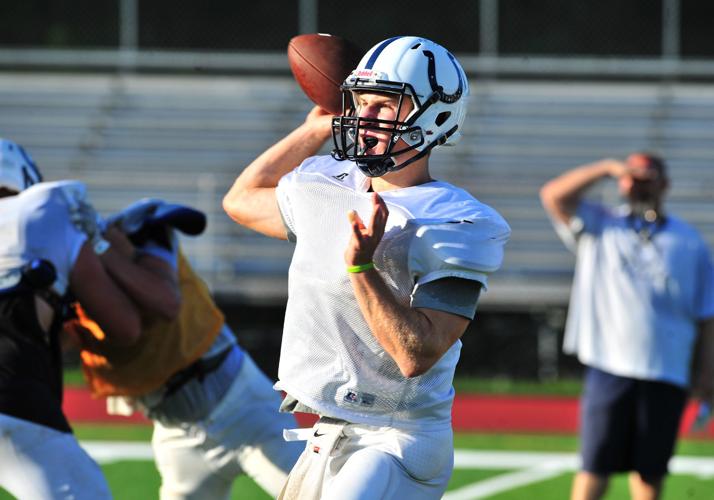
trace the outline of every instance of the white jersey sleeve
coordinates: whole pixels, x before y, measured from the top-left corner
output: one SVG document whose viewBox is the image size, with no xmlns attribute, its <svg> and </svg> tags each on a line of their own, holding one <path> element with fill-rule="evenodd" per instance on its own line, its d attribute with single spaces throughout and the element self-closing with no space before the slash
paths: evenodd
<svg viewBox="0 0 714 500">
<path fill-rule="evenodd" d="M 141 246 L 137 247 L 137 251 L 139 254 L 150 255 L 166 262 L 171 265 L 174 270 L 178 270 L 178 264 L 179 242 L 175 231 L 168 227 L 166 227 L 167 239 L 169 240 L 170 248 L 168 248 L 154 240 L 149 240 Z"/>
<path fill-rule="evenodd" d="M 510 228 L 500 216 L 450 223 L 425 224 L 418 228 L 409 251 L 409 268 L 416 285 L 415 292 L 424 284 L 443 278 L 458 278 L 477 281 L 487 288 L 488 275 L 496 271 L 503 264 L 504 248 L 510 234 Z"/>
<path fill-rule="evenodd" d="M 564 223 L 556 220 L 552 220 L 553 225 L 556 233 L 566 247 L 572 252 L 577 251 L 577 243 L 579 238 L 583 233 L 598 234 L 602 231 L 602 221 L 611 215 L 610 210 L 605 206 L 595 202 L 584 200 L 579 205 L 575 213 L 568 223 Z"/>
<path fill-rule="evenodd" d="M 280 180 L 276 189 L 276 196 L 281 216 L 286 229 L 289 241 L 296 241 L 296 231 L 294 218 L 292 210 L 291 198 L 290 193 L 295 187 L 296 171 L 299 169 L 296 169 L 283 176 Z"/>
<path fill-rule="evenodd" d="M 482 285 L 479 281 L 456 278 L 445 278 L 420 285 L 411 297 L 411 307 L 431 309 L 465 317 L 472 320 L 475 316 Z"/>
<path fill-rule="evenodd" d="M 57 271 L 57 279 L 53 287 L 61 296 L 65 293 L 69 284 L 69 277 L 82 246 L 86 240 L 86 235 L 77 228 L 72 221 L 72 201 L 77 196 L 84 196 L 84 185 L 74 182 L 39 183 L 19 195 L 19 209 L 21 214 L 20 230 L 24 237 L 22 253 L 26 262 L 39 258 L 51 261 Z"/>
</svg>

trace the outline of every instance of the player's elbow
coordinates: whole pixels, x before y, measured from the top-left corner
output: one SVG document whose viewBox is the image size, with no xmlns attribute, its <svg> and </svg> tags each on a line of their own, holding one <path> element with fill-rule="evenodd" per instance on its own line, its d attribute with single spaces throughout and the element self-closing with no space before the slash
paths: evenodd
<svg viewBox="0 0 714 500">
<path fill-rule="evenodd" d="M 424 370 L 419 367 L 413 366 L 407 367 L 400 367 L 400 371 L 405 378 L 414 378 L 423 375 L 428 370 Z"/>
<path fill-rule="evenodd" d="M 251 219 L 252 219 L 251 214 L 248 209 L 249 205 L 246 194 L 242 191 L 232 190 L 223 198 L 222 205 L 223 209 L 232 220 L 241 225 L 248 226 Z"/>
<path fill-rule="evenodd" d="M 240 211 L 239 209 L 240 205 L 238 201 L 239 195 L 232 190 L 223 197 L 222 203 L 222 208 L 230 218 L 239 223 L 240 223 Z"/>
<path fill-rule="evenodd" d="M 170 302 L 166 307 L 164 314 L 167 320 L 175 320 L 178 316 L 180 312 L 181 308 L 181 302 L 178 298 Z"/>
<path fill-rule="evenodd" d="M 398 363 L 398 366 L 402 375 L 406 378 L 412 378 L 420 376 L 426 373 L 435 364 L 436 360 L 434 360 L 416 357 L 411 357 Z"/>
<path fill-rule="evenodd" d="M 555 197 L 554 197 L 552 184 L 551 180 L 541 187 L 539 191 L 539 195 L 541 203 L 546 210 L 553 206 Z"/>
<path fill-rule="evenodd" d="M 120 320 L 115 321 L 110 328 L 105 329 L 107 336 L 107 341 L 114 345 L 127 347 L 135 344 L 140 338 L 142 330 L 139 315 L 127 315 Z"/>
<path fill-rule="evenodd" d="M 179 295 L 175 293 L 170 293 L 172 294 L 167 294 L 162 302 L 159 306 L 157 313 L 161 316 L 167 321 L 171 321 L 175 320 L 178 316 L 180 312 L 181 308 L 181 299 Z"/>
<path fill-rule="evenodd" d="M 554 181 L 550 181 L 542 186 L 539 193 L 541 203 L 547 214 L 554 219 L 562 222 L 567 223 L 571 216 L 573 211 L 568 199 L 567 199 L 559 192 L 557 187 L 554 183 Z"/>
</svg>

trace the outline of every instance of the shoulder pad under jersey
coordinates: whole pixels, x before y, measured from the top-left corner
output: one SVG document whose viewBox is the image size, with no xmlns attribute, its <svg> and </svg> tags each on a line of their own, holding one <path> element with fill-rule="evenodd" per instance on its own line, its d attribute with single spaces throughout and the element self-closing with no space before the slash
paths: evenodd
<svg viewBox="0 0 714 500">
<path fill-rule="evenodd" d="M 467 221 L 445 222 L 421 225 L 417 230 L 409 251 L 409 268 L 416 283 L 421 284 L 447 277 L 463 278 L 479 281 L 486 287 L 488 274 L 497 270 L 502 264 L 505 245 L 510 235 L 510 228 L 500 216 L 495 216 Z"/>
<path fill-rule="evenodd" d="M 331 155 L 321 155 L 307 158 L 288 176 L 292 175 L 303 176 L 317 175 L 335 184 L 344 185 L 353 188 L 360 186 L 364 183 L 365 177 L 356 166 L 354 162 L 346 160 L 342 161 L 335 160 Z"/>
<path fill-rule="evenodd" d="M 65 205 L 71 210 L 77 207 L 81 201 L 86 200 L 86 186 L 82 182 L 71 180 L 61 180 L 63 181 L 44 182 L 36 184 L 21 193 L 20 196 L 24 198 L 39 198 L 43 197 L 50 203 L 57 203 Z"/>
</svg>

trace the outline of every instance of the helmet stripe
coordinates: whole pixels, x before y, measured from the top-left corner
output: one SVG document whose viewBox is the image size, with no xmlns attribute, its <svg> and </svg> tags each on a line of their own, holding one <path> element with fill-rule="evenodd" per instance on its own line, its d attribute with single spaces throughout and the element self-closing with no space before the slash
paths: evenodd
<svg viewBox="0 0 714 500">
<path fill-rule="evenodd" d="M 397 36 L 383 41 L 379 46 L 378 45 L 371 55 L 365 66 L 365 69 L 372 69 L 377 59 L 384 49 L 390 44 L 396 40 L 402 38 L 402 36 Z"/>
<path fill-rule="evenodd" d="M 37 182 L 42 182 L 42 177 L 36 165 L 26 152 L 22 146 L 18 145 L 19 152 L 25 161 L 27 167 L 31 170 L 32 176 L 23 167 L 23 175 L 25 178 L 26 188 L 32 185 Z"/>
</svg>

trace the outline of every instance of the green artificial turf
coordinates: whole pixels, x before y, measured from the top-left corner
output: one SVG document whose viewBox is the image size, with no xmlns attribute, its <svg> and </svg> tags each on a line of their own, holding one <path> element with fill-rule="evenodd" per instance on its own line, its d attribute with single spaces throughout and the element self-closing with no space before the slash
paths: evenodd
<svg viewBox="0 0 714 500">
<path fill-rule="evenodd" d="M 574 452 L 577 448 L 577 439 L 572 436 L 557 435 L 457 433 L 455 437 L 455 447 L 460 450 L 477 450 Z M 124 460 L 101 465 L 116 500 L 157 499 L 160 478 L 153 462 L 144 460 L 138 461 Z M 489 496 L 489 500 L 521 500 L 525 498 L 555 499 L 568 497 L 573 474 L 568 472 L 553 477 Z M 708 500 L 714 497 L 714 479 L 677 474 L 669 477 L 662 500 L 679 500 L 683 499 Z M 114 425 L 75 425 L 76 434 L 83 440 L 149 441 L 151 430 L 150 426 Z M 450 490 L 467 487 L 476 483 L 509 474 L 519 474 L 519 470 L 497 470 L 455 469 L 449 486 Z M 240 477 L 234 484 L 231 498 L 245 500 L 266 500 L 270 498 L 250 478 Z M 714 442 L 703 440 L 682 440 L 678 448 L 678 455 L 714 457 Z M 614 477 L 606 500 L 629 500 L 626 474 Z M 0 500 L 13 498 L 0 489 Z"/>
</svg>

